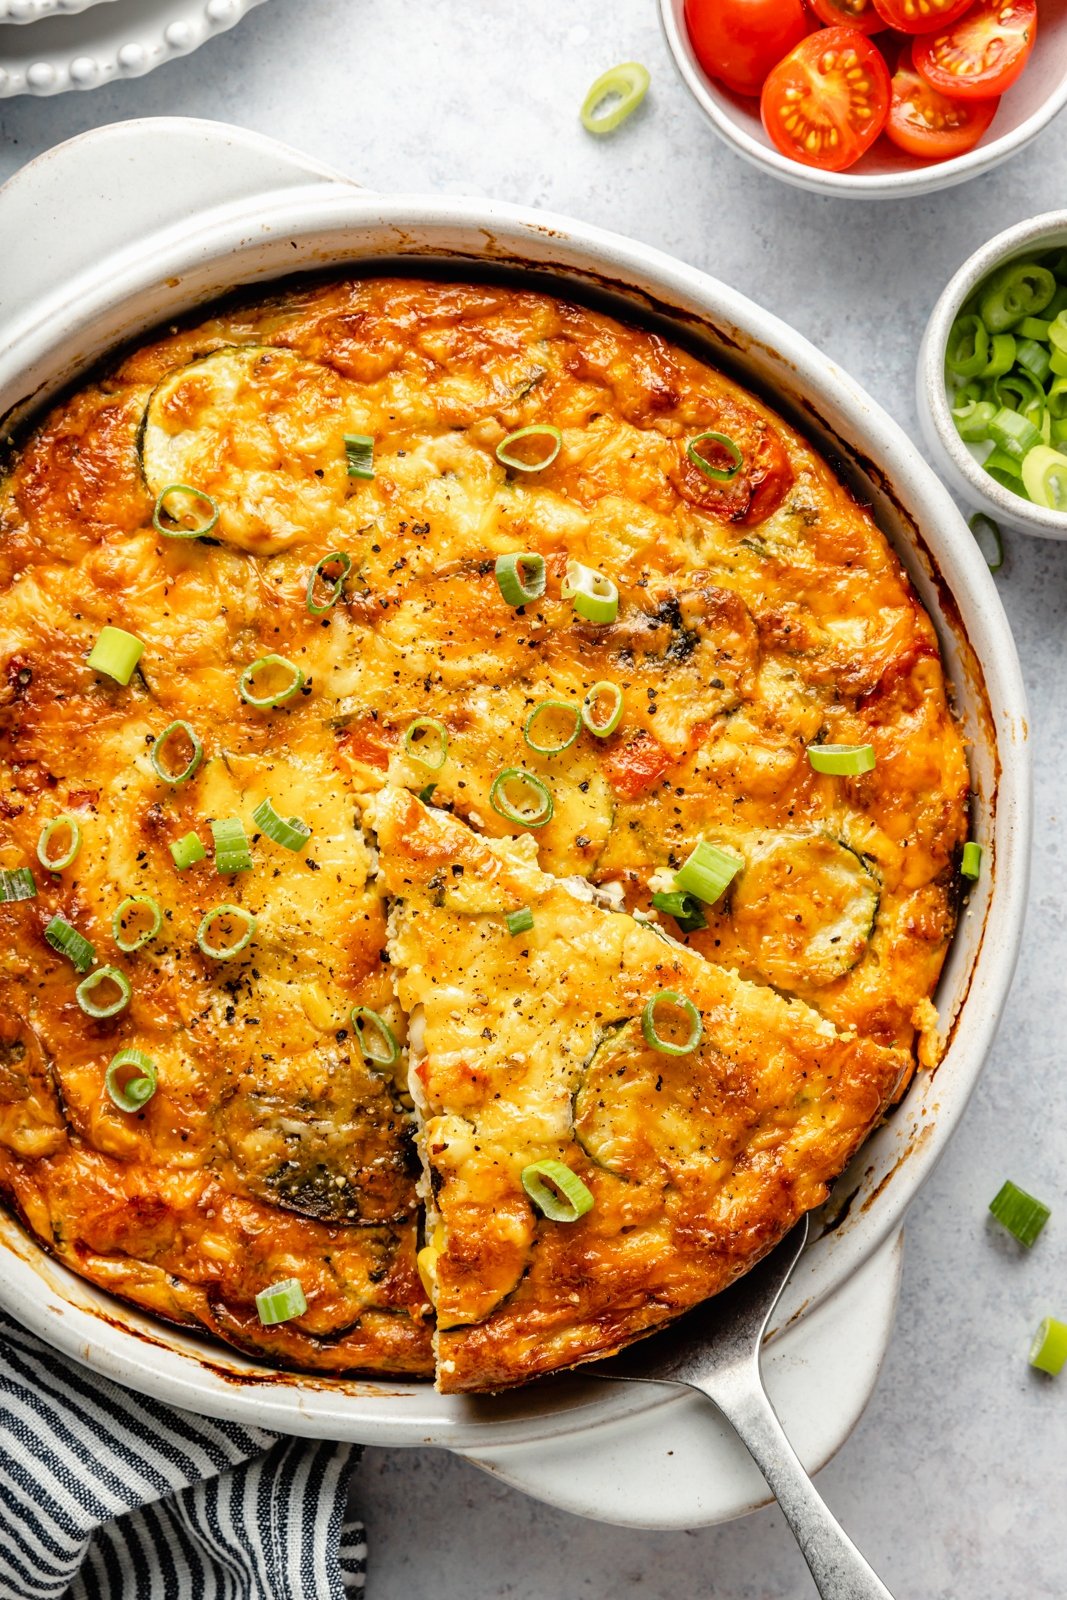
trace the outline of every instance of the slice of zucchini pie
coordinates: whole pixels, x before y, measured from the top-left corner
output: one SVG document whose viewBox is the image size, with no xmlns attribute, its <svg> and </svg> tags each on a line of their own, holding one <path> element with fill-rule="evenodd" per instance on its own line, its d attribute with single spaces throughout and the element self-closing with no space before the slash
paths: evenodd
<svg viewBox="0 0 1067 1600">
<path fill-rule="evenodd" d="M 816 1205 L 893 1098 L 909 1055 L 844 1033 L 805 1004 L 736 977 L 633 916 L 601 907 L 584 884 L 555 879 L 538 870 L 534 839 L 488 839 L 394 786 L 367 802 L 367 821 L 377 834 L 385 890 L 393 899 L 388 947 L 401 1003 L 411 1017 L 411 1088 L 421 1115 L 428 1230 L 419 1265 L 436 1307 L 438 1388 L 446 1392 L 498 1390 L 608 1353 L 722 1289 L 768 1251 L 802 1214 Z"/>
</svg>

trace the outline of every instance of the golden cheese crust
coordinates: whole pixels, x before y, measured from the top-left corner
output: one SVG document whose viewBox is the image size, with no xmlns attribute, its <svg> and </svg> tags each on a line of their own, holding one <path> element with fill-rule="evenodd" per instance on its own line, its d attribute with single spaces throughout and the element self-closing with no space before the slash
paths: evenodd
<svg viewBox="0 0 1067 1600">
<path fill-rule="evenodd" d="M 388 861 L 379 868 L 360 827 L 358 807 L 384 788 L 423 790 L 488 841 L 525 831 L 492 808 L 491 785 L 505 767 L 523 767 L 550 787 L 555 814 L 535 835 L 543 871 L 605 887 L 626 910 L 645 912 L 699 838 L 735 852 L 745 869 L 671 962 L 697 973 L 728 969 L 773 1012 L 772 989 L 797 998 L 874 1062 L 863 1127 L 912 1067 L 916 1028 L 930 1031 L 930 999 L 952 931 L 969 780 L 931 624 L 880 532 L 811 447 L 761 402 L 684 350 L 583 307 L 513 288 L 381 279 L 295 288 L 148 342 L 56 407 L 14 456 L 0 491 L 0 868 L 33 867 L 37 897 L 0 907 L 0 1190 L 50 1250 L 120 1296 L 279 1362 L 325 1371 L 430 1372 L 432 1311 L 414 1264 L 423 1222 L 403 1057 L 389 1073 L 366 1061 L 348 1018 L 354 1004 L 378 1011 L 404 1046 L 407 1022 L 386 948 Z M 548 756 L 528 747 L 523 725 L 545 697 L 576 704 L 602 679 L 622 690 L 619 730 Z M 251 814 L 265 797 L 313 830 L 304 853 L 254 837 L 252 872 L 219 875 L 211 858 L 209 820 Z M 78 974 L 42 935 L 58 913 L 130 980 L 133 1000 L 114 1018 L 90 1019 L 74 999 Z M 152 523 L 156 495 L 178 482 L 212 497 L 219 514 L 207 540 L 166 536 Z M 610 574 L 621 594 L 614 624 L 584 623 L 561 592 L 568 558 Z M 157 1063 L 158 1091 L 138 1113 L 119 1110 L 102 1088 L 109 1060 L 130 1046 Z M 222 902 L 255 912 L 257 935 L 236 959 L 217 963 L 197 947 L 200 919 Z M 303 672 L 302 690 L 278 708 L 255 708 L 240 698 L 240 673 L 271 653 Z M 194 727 L 205 757 L 188 783 L 166 784 L 150 764 L 152 741 L 177 718 Z M 106 624 L 137 634 L 146 648 L 128 687 L 90 669 L 86 657 Z M 560 454 L 539 473 L 507 469 L 495 450 L 512 431 L 536 423 L 560 430 Z M 493 576 L 497 556 L 521 550 L 544 556 L 545 596 L 516 612 Z M 116 948 L 111 919 L 120 901 L 151 894 L 165 913 L 161 934 L 133 954 Z M 816 742 L 874 745 L 876 768 L 856 779 L 817 775 L 805 752 Z M 35 859 L 40 829 L 62 813 L 78 819 L 83 843 L 73 863 L 53 875 Z M 687 441 L 709 429 L 735 440 L 743 465 L 729 481 L 708 478 L 687 456 Z M 308 1311 L 276 1328 L 259 1325 L 254 1294 L 288 1276 L 302 1280 Z M 336 550 L 352 559 L 340 602 L 320 616 L 304 604 L 312 568 Z M 415 717 L 438 718 L 448 731 L 448 759 L 432 772 L 403 745 Z M 374 478 L 349 475 L 344 440 L 354 433 L 374 439 Z M 695 1244 L 679 1268 L 687 1288 L 720 1281 Z M 545 1332 L 556 1365 L 579 1357 L 591 1335 Z M 180 873 L 169 846 L 192 830 L 210 853 Z M 513 1382 L 506 1340 L 499 1370 L 487 1345 L 484 1383 Z M 834 1175 L 822 1158 L 800 1187 L 812 1196 Z M 770 1239 L 786 1213 L 769 1209 L 758 1235 Z M 842 1159 L 854 1127 L 826 1150 Z"/>
</svg>

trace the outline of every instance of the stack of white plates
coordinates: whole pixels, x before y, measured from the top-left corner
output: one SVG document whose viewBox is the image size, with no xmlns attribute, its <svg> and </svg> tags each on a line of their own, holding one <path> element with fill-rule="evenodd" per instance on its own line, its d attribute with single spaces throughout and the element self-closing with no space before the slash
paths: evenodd
<svg viewBox="0 0 1067 1600">
<path fill-rule="evenodd" d="M 49 95 L 69 90 L 95 88 L 121 78 L 140 76 L 176 56 L 189 53 L 215 34 L 230 28 L 262 0 L 0 0 L 0 99 L 20 94 Z"/>
</svg>

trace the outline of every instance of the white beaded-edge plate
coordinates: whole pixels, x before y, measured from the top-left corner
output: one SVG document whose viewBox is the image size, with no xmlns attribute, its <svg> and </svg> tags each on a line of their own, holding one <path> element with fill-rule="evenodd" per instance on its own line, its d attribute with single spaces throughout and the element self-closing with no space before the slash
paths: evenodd
<svg viewBox="0 0 1067 1600">
<path fill-rule="evenodd" d="M 29 0 L 30 4 L 50 3 L 53 13 L 27 28 L 0 29 L 0 99 L 22 94 L 45 96 L 76 89 L 92 89 L 124 78 L 140 76 L 174 58 L 190 53 L 210 38 L 234 26 L 246 13 L 265 0 L 105 0 Z M 27 0 L 0 0 L 0 13 L 9 13 Z"/>
<path fill-rule="evenodd" d="M 30 23 L 49 17 L 77 14 L 95 4 L 106 3 L 106 0 L 0 0 L 0 23 Z"/>
</svg>

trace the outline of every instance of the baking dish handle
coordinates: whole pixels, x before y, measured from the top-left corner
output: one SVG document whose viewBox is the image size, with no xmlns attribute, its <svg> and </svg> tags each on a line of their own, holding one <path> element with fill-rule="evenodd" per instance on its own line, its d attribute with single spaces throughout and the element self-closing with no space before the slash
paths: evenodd
<svg viewBox="0 0 1067 1600">
<path fill-rule="evenodd" d="M 69 282 L 85 262 L 100 261 L 196 214 L 285 190 L 354 185 L 344 175 L 264 136 L 222 123 L 188 118 L 143 118 L 108 125 L 66 141 L 28 163 L 0 189 L 0 235 L 9 243 L 0 256 L 0 318 L 7 327 Z"/>
</svg>

